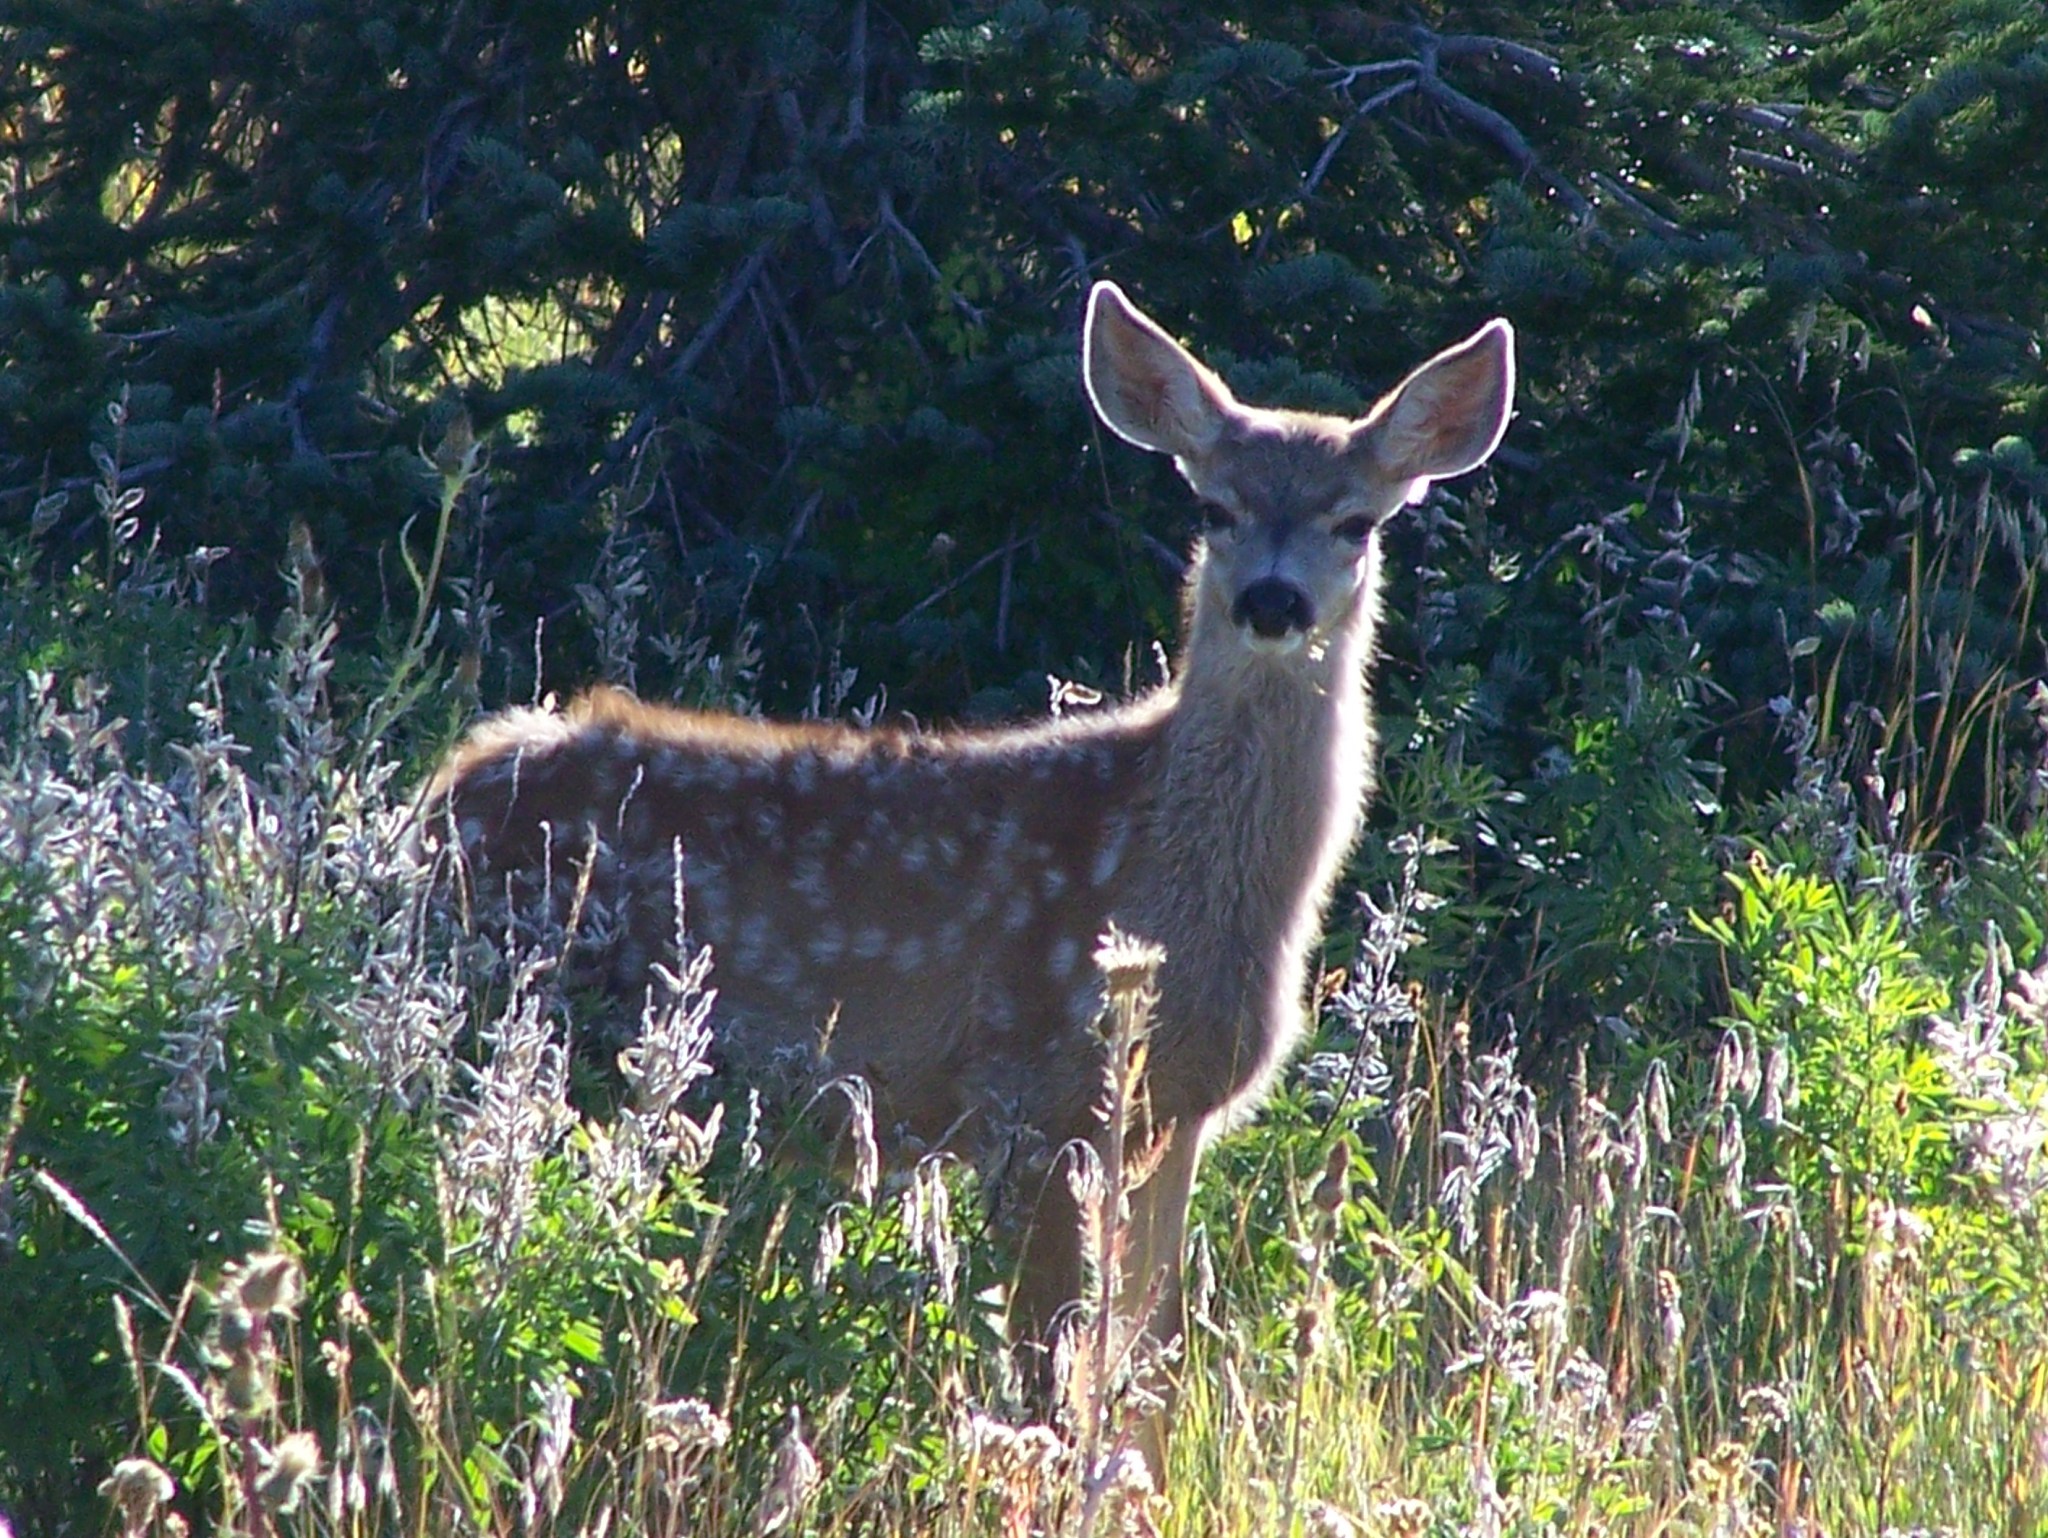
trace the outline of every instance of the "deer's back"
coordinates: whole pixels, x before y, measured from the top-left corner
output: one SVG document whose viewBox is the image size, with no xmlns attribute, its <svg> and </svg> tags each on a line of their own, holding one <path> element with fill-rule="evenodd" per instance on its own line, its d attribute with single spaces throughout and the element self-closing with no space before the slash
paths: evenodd
<svg viewBox="0 0 2048 1538">
<path fill-rule="evenodd" d="M 1086 1130 L 1044 1124 L 1082 1119 L 1099 1083 L 1087 1045 L 1100 990 L 1091 952 L 1143 864 L 1163 706 L 1147 704 L 1039 729 L 948 737 L 817 725 L 788 726 L 654 707 L 603 690 L 561 714 L 522 710 L 483 724 L 457 752 L 437 784 L 437 814 L 457 830 L 478 898 L 568 911 L 582 886 L 581 944 L 617 993 L 636 998 L 653 961 L 676 965 L 678 868 L 689 940 L 712 944 L 722 1042 L 729 1057 L 812 1059 L 830 1021 L 829 1067 L 868 1075 L 888 1116 L 930 1142 L 967 1114 L 1009 1101 L 1051 1134 Z"/>
</svg>

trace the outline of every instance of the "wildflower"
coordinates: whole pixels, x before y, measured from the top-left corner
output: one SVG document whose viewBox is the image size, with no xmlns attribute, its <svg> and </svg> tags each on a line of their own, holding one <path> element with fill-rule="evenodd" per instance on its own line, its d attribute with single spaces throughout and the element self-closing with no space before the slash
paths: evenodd
<svg viewBox="0 0 2048 1538">
<path fill-rule="evenodd" d="M 1105 978 L 1110 995 L 1115 998 L 1133 999 L 1149 991 L 1165 958 L 1163 948 L 1111 925 L 1100 938 L 1094 957 L 1095 964 Z"/>
<path fill-rule="evenodd" d="M 1152 1477 L 1142 1457 L 1135 1448 L 1125 1447 L 1114 1452 L 1099 1465 L 1091 1485 L 1101 1503 L 1118 1513 L 1120 1530 L 1125 1533 L 1150 1538 L 1159 1530 L 1152 1514 L 1157 1492 Z"/>
<path fill-rule="evenodd" d="M 1659 1269 L 1655 1279 L 1655 1289 L 1659 1310 L 1660 1332 L 1663 1349 L 1668 1354 L 1675 1354 L 1684 1337 L 1685 1321 L 1682 1303 L 1682 1289 L 1676 1274 L 1667 1269 Z"/>
<path fill-rule="evenodd" d="M 957 1438 L 966 1454 L 972 1459 L 999 1465 L 1008 1461 L 1012 1455 L 1019 1433 L 1013 1428 L 979 1411 L 970 1414 L 958 1429 Z"/>
<path fill-rule="evenodd" d="M 320 1472 L 320 1452 L 318 1442 L 310 1432 L 294 1432 L 287 1436 L 265 1455 L 263 1469 L 256 1482 L 256 1493 L 265 1508 L 275 1513 L 286 1514 L 295 1510 L 307 1484 Z"/>
<path fill-rule="evenodd" d="M 543 1511 L 549 1519 L 559 1512 L 564 1495 L 564 1471 L 567 1458 L 574 1445 L 574 1395 L 567 1377 L 558 1374 L 549 1378 L 540 1389 L 541 1406 L 533 1418 L 534 1436 L 528 1476 L 520 1484 L 521 1513 L 527 1531 L 537 1530 L 537 1518 Z"/>
<path fill-rule="evenodd" d="M 1427 1503 L 1410 1497 L 1391 1497 L 1374 1503 L 1373 1514 L 1383 1531 L 1391 1538 L 1420 1538 L 1430 1529 L 1433 1514 Z"/>
<path fill-rule="evenodd" d="M 840 1213 L 835 1206 L 827 1215 L 821 1226 L 817 1245 L 811 1266 L 809 1279 L 812 1293 L 823 1295 L 830 1286 L 832 1277 L 844 1256 L 846 1244 L 843 1222 Z"/>
<path fill-rule="evenodd" d="M 751 1532 L 757 1538 L 794 1526 L 822 1479 L 818 1461 L 803 1436 L 801 1410 L 791 1407 L 788 1427 L 776 1450 L 769 1482 L 754 1512 Z"/>
<path fill-rule="evenodd" d="M 285 1253 L 273 1252 L 248 1257 L 230 1279 L 241 1308 L 253 1316 L 290 1315 L 299 1297 L 300 1273 L 297 1261 Z"/>
<path fill-rule="evenodd" d="M 731 1429 L 728 1421 L 700 1399 L 684 1398 L 647 1405 L 645 1413 L 648 1429 L 647 1444 L 650 1449 L 678 1455 L 701 1453 L 724 1447 L 730 1439 Z"/>
<path fill-rule="evenodd" d="M 1604 1418 L 1611 1405 L 1608 1372 L 1581 1349 L 1575 1349 L 1557 1370 L 1557 1387 L 1560 1395 L 1583 1420 L 1590 1422 Z"/>
<path fill-rule="evenodd" d="M 1792 1412 L 1791 1400 L 1781 1386 L 1758 1384 L 1744 1390 L 1740 1404 L 1746 1434 L 1752 1442 L 1760 1441 L 1762 1437 L 1790 1423 Z"/>
<path fill-rule="evenodd" d="M 109 1477 L 98 1486 L 98 1493 L 109 1500 L 120 1514 L 124 1535 L 139 1534 L 148 1526 L 158 1510 L 175 1492 L 175 1482 L 160 1466 L 145 1458 L 129 1458 L 118 1461 Z M 5 1520 L 0 1518 L 0 1534 L 5 1532 Z"/>
<path fill-rule="evenodd" d="M 1340 1140 L 1333 1145 L 1327 1158 L 1324 1173 L 1312 1193 L 1312 1201 L 1321 1211 L 1335 1216 L 1349 1197 L 1348 1176 L 1350 1160 L 1350 1149 L 1347 1142 Z"/>
<path fill-rule="evenodd" d="M 1052 1429 L 1042 1424 L 1034 1424 L 1017 1430 L 1013 1445 L 1013 1456 L 1020 1466 L 1041 1473 L 1050 1468 L 1064 1456 L 1067 1450 L 1066 1445 Z"/>
<path fill-rule="evenodd" d="M 875 1131 L 873 1091 L 867 1080 L 856 1075 L 848 1075 L 835 1080 L 826 1087 L 826 1091 L 837 1090 L 845 1095 L 848 1101 L 848 1115 L 845 1129 L 853 1145 L 853 1182 L 855 1193 L 864 1204 L 872 1203 L 880 1183 L 881 1157 Z"/>
<path fill-rule="evenodd" d="M 1307 1531 L 1314 1538 L 1363 1538 L 1368 1529 L 1360 1520 L 1327 1501 L 1309 1502 L 1304 1511 Z M 1392 1525 L 1383 1523 L 1383 1524 L 1393 1531 Z"/>
<path fill-rule="evenodd" d="M 903 1227 L 912 1250 L 928 1258 L 936 1274 L 940 1300 L 949 1307 L 953 1304 L 962 1257 L 952 1229 L 950 1195 L 944 1179 L 943 1155 L 920 1160 L 913 1170 L 910 1184 L 900 1197 Z"/>
<path fill-rule="evenodd" d="M 1623 1452 L 1630 1458 L 1641 1459 L 1650 1456 L 1661 1439 L 1668 1423 L 1668 1410 L 1661 1406 L 1640 1412 L 1627 1422 L 1622 1433 Z"/>
</svg>

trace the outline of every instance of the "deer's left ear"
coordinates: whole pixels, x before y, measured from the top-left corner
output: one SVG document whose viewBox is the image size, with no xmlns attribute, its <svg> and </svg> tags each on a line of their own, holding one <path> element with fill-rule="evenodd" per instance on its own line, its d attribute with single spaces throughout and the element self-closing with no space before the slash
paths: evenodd
<svg viewBox="0 0 2048 1538">
<path fill-rule="evenodd" d="M 1483 464 L 1497 448 L 1512 414 L 1515 373 L 1513 330 L 1507 320 L 1496 318 L 1466 340 L 1442 352 L 1415 369 L 1357 425 L 1355 451 L 1370 455 L 1377 473 L 1389 480 L 1412 482 L 1409 501 L 1420 495 L 1429 482 L 1462 474 Z"/>
</svg>

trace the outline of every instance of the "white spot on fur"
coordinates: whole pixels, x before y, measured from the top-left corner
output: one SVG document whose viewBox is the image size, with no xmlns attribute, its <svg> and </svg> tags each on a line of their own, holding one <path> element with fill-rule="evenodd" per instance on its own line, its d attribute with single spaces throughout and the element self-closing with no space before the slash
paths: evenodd
<svg viewBox="0 0 2048 1538">
<path fill-rule="evenodd" d="M 805 899 L 812 908 L 821 910 L 831 905 L 832 895 L 826 867 L 823 861 L 814 857 L 806 857 L 797 863 L 792 889 Z"/>
<path fill-rule="evenodd" d="M 1065 936 L 1058 940 L 1052 948 L 1049 960 L 1050 967 L 1055 976 L 1063 980 L 1072 976 L 1079 961 L 1081 948 L 1079 941 L 1071 936 Z"/>
<path fill-rule="evenodd" d="M 1040 885 L 1045 897 L 1049 900 L 1056 899 L 1064 889 L 1067 883 L 1066 873 L 1057 866 L 1048 866 L 1041 872 Z"/>
<path fill-rule="evenodd" d="M 1029 925 L 1035 909 L 1034 902 L 1029 892 L 1020 889 L 1012 893 L 1005 908 L 1002 920 L 1003 929 L 1012 933 L 1020 932 Z"/>
<path fill-rule="evenodd" d="M 778 807 L 771 804 L 762 804 L 755 807 L 751 816 L 751 826 L 754 832 L 763 839 L 772 839 L 779 833 L 782 823 L 782 815 Z"/>
<path fill-rule="evenodd" d="M 889 946 L 888 933 L 878 925 L 866 925 L 855 934 L 852 944 L 853 953 L 859 958 L 872 961 L 882 956 Z"/>
<path fill-rule="evenodd" d="M 898 851 L 898 861 L 906 872 L 915 873 L 923 871 L 929 862 L 930 852 L 925 840 L 921 837 L 914 837 L 905 841 Z"/>
<path fill-rule="evenodd" d="M 997 824 L 990 845 L 991 855 L 998 858 L 1007 856 L 1016 846 L 1021 836 L 1021 826 L 1015 814 L 1005 815 Z"/>
<path fill-rule="evenodd" d="M 807 944 L 807 951 L 812 961 L 820 965 L 828 965 L 838 961 L 844 949 L 845 939 L 843 928 L 835 922 L 819 925 L 812 933 Z"/>
<path fill-rule="evenodd" d="M 807 750 L 796 753 L 790 761 L 788 778 L 791 785 L 798 794 L 807 796 L 815 789 L 819 776 L 819 760 L 816 754 Z"/>
<path fill-rule="evenodd" d="M 925 964 L 927 948 L 923 937 L 911 934 L 897 942 L 892 953 L 892 963 L 898 971 L 908 974 L 918 970 Z"/>
<path fill-rule="evenodd" d="M 1099 980 L 1092 980 L 1072 992 L 1067 1001 L 1068 1018 L 1076 1025 L 1091 1025 L 1099 1013 L 1103 1002 L 1103 987 Z"/>
<path fill-rule="evenodd" d="M 771 928 L 768 916 L 763 912 L 757 910 L 747 914 L 738 927 L 734 945 L 736 962 L 743 972 L 757 972 L 766 958 L 770 940 Z"/>
<path fill-rule="evenodd" d="M 1103 842 L 1096 852 L 1090 868 L 1090 880 L 1098 888 L 1107 884 L 1117 875 L 1130 834 L 1130 826 L 1127 819 L 1119 817 L 1110 819 L 1103 830 Z"/>
</svg>

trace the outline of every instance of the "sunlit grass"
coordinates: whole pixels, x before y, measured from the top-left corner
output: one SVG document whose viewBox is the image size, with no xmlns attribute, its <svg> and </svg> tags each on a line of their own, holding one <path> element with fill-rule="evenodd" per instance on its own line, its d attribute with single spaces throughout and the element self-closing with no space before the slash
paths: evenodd
<svg viewBox="0 0 2048 1538">
<path fill-rule="evenodd" d="M 1263 1117 L 1212 1150 L 1197 1197 L 1184 1355 L 1136 1351 L 1134 1375 L 1082 1376 L 1052 1410 L 1030 1404 L 994 1326 L 1005 1266 L 969 1174 L 941 1157 L 884 1177 L 864 1085 L 820 1087 L 841 1137 L 836 1157 L 798 1157 L 817 1120 L 771 1113 L 708 1070 L 715 958 L 681 955 L 617 1064 L 574 1049 L 606 1007 L 559 985 L 559 952 L 453 924 L 407 832 L 411 781 L 386 739 L 433 689 L 422 621 L 381 697 L 336 708 L 334 633 L 303 570 L 275 638 L 217 651 L 169 745 L 126 743 L 86 664 L 143 645 L 194 644 L 186 576 L 114 528 L 110 581 L 85 574 L 41 612 L 24 565 L 6 594 L 23 681 L 8 697 L 0 808 L 0 1062 L 11 1107 L 1 1128 L 0 1385 L 22 1415 L 0 1433 L 0 1506 L 21 1534 L 97 1520 L 126 1533 L 547 1534 L 1498 1534 L 2034 1533 L 2048 1523 L 2048 1067 L 2038 905 L 2048 840 L 2022 827 L 1957 861 L 1936 904 L 1883 828 L 1838 820 L 1823 847 L 1798 832 L 1837 814 L 1851 761 L 1802 746 L 1795 795 L 1731 845 L 1725 906 L 1690 920 L 1727 979 L 1709 1026 L 1537 1060 L 1480 1030 L 1454 976 L 1420 988 L 1407 976 L 1437 846 L 1390 840 L 1403 873 L 1341 941 L 1348 972 L 1324 979 L 1322 1032 Z M 1128 1452 L 1145 1390 L 1170 1373 L 1181 1385 L 1168 1494 L 1148 1499 Z M 1121 1355 L 1098 1295 L 1076 1338 L 1101 1361 Z M 639 577 L 618 558 L 606 614 L 632 612 Z M 1105 1255 L 1114 1255 L 1120 1177 L 1101 1184 Z M 648 640 L 630 623 L 602 638 L 609 659 Z"/>
</svg>

